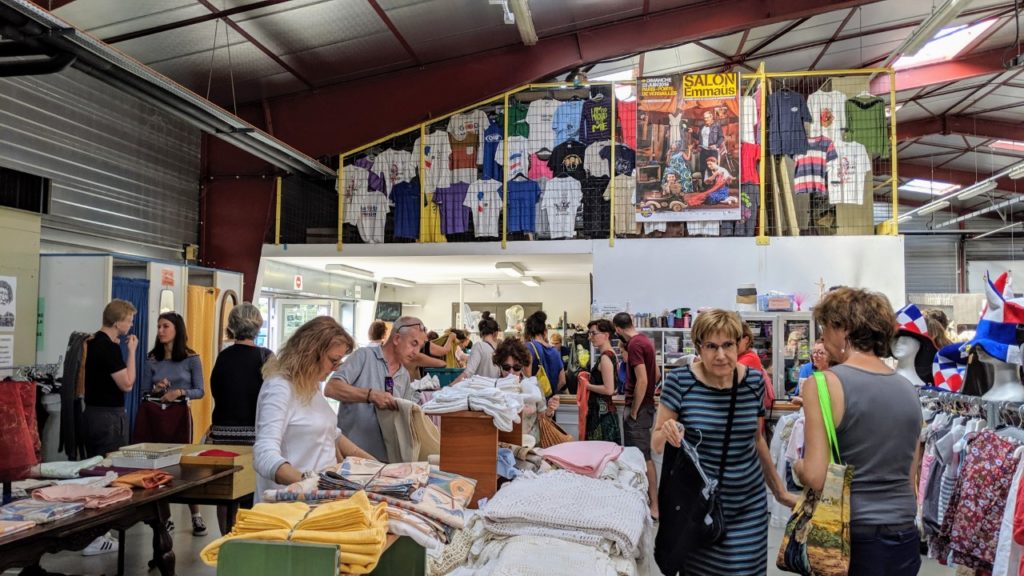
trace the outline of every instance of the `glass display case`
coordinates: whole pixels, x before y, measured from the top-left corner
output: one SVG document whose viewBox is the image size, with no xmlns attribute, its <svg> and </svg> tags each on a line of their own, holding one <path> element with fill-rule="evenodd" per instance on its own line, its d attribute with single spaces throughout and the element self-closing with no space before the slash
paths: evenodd
<svg viewBox="0 0 1024 576">
<path fill-rule="evenodd" d="M 783 387 L 777 388 L 776 393 L 781 392 L 785 395 L 792 394 L 799 382 L 798 376 L 801 366 L 809 362 L 814 340 L 816 339 L 814 325 L 810 313 L 788 313 L 778 315 L 782 331 L 782 348 L 783 368 L 781 381 Z"/>
</svg>

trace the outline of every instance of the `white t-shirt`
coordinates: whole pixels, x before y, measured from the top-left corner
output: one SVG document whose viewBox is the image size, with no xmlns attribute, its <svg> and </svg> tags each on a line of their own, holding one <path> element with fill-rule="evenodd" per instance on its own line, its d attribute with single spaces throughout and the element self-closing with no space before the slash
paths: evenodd
<svg viewBox="0 0 1024 576">
<path fill-rule="evenodd" d="M 471 210 L 474 225 L 475 237 L 499 237 L 499 220 L 502 204 L 502 198 L 498 191 L 501 187 L 501 182 L 491 179 L 486 180 L 477 180 L 470 184 L 463 204 Z"/>
<path fill-rule="evenodd" d="M 428 135 L 426 139 L 426 145 L 424 149 L 424 173 L 421 177 L 426 192 L 431 193 L 440 188 L 450 187 L 452 182 L 449 162 L 451 153 L 451 149 L 447 133 L 438 131 Z M 413 155 L 418 166 L 420 154 L 420 137 L 414 143 Z"/>
<path fill-rule="evenodd" d="M 837 155 L 837 159 L 827 163 L 828 189 L 829 200 L 831 204 L 863 204 L 866 174 L 872 170 L 871 160 L 864 146 L 857 142 L 846 142 L 840 141 L 834 143 Z"/>
<path fill-rule="evenodd" d="M 582 200 L 582 190 L 579 181 L 570 177 L 550 179 L 545 186 L 543 198 L 541 204 L 546 215 L 551 238 L 571 238 L 575 236 L 576 214 Z"/>
<path fill-rule="evenodd" d="M 531 103 L 526 116 L 526 120 L 530 129 L 529 143 L 531 152 L 546 148 L 550 150 L 554 148 L 555 135 L 552 128 L 554 115 L 560 103 L 553 99 L 541 99 Z"/>
<path fill-rule="evenodd" d="M 358 221 L 359 217 L 358 209 L 353 205 L 353 199 L 357 196 L 365 195 L 368 191 L 369 172 L 365 169 L 358 166 L 352 165 L 343 167 L 343 176 L 344 212 L 343 223 L 355 225 Z"/>
<path fill-rule="evenodd" d="M 452 116 L 449 121 L 447 128 L 447 132 L 451 134 L 458 140 L 464 140 L 467 135 L 474 133 L 478 135 L 482 135 L 489 125 L 489 121 L 485 112 L 478 109 Z"/>
<path fill-rule="evenodd" d="M 741 132 L 741 142 L 756 143 L 755 131 L 759 121 L 759 117 L 757 111 L 757 104 L 754 98 L 750 96 L 741 96 L 741 117 L 739 121 Z"/>
<path fill-rule="evenodd" d="M 385 181 L 388 193 L 392 190 L 396 184 L 410 181 L 415 177 L 418 160 L 418 156 L 414 158 L 413 154 L 407 151 L 394 149 L 387 149 L 376 157 L 374 161 L 374 170 L 381 174 Z"/>
<path fill-rule="evenodd" d="M 386 216 L 390 210 L 387 196 L 379 192 L 368 192 L 357 196 L 353 202 L 358 219 L 356 224 L 361 238 L 365 243 L 384 243 Z"/>
<path fill-rule="evenodd" d="M 819 90 L 808 97 L 807 103 L 812 119 L 808 137 L 825 136 L 831 139 L 836 144 L 843 140 L 843 130 L 846 126 L 846 116 L 845 105 L 847 98 L 845 94 L 839 91 L 823 92 Z"/>
<path fill-rule="evenodd" d="M 527 138 L 520 136 L 510 136 L 506 144 L 508 148 L 509 165 L 508 176 L 510 180 L 519 173 L 526 174 L 528 169 L 529 147 L 529 142 Z M 505 153 L 502 147 L 498 146 L 495 152 L 495 162 L 503 166 L 505 159 Z"/>
<path fill-rule="evenodd" d="M 611 145 L 610 140 L 605 140 L 592 143 L 586 149 L 584 155 L 584 169 L 592 176 L 609 176 L 610 172 L 609 168 L 610 162 L 607 160 L 602 160 L 600 156 L 600 152 Z"/>
</svg>

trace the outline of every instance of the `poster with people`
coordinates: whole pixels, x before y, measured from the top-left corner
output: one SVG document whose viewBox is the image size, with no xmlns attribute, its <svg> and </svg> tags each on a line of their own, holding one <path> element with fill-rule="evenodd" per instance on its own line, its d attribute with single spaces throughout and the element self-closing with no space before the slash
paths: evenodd
<svg viewBox="0 0 1024 576">
<path fill-rule="evenodd" d="M 0 276 L 0 331 L 12 331 L 15 329 L 16 309 L 16 294 L 17 278 L 12 276 Z"/>
<path fill-rule="evenodd" d="M 636 221 L 641 222 L 681 222 L 739 220 L 743 203 L 739 183 L 739 76 L 734 73 L 716 74 L 712 73 L 638 78 L 637 203 Z"/>
</svg>

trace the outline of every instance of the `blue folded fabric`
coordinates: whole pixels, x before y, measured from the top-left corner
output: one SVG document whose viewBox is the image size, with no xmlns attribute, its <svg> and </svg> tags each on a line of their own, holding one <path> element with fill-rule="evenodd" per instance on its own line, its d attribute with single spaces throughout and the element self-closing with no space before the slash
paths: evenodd
<svg viewBox="0 0 1024 576">
<path fill-rule="evenodd" d="M 13 521 L 31 521 L 42 524 L 65 518 L 79 512 L 84 509 L 84 504 L 79 503 L 50 502 L 31 499 L 25 499 L 12 502 L 0 507 L 0 520 Z"/>
<path fill-rule="evenodd" d="M 497 454 L 497 474 L 501 477 L 510 480 L 514 479 L 521 473 L 516 467 L 516 461 L 512 450 L 505 448 L 499 448 Z"/>
</svg>

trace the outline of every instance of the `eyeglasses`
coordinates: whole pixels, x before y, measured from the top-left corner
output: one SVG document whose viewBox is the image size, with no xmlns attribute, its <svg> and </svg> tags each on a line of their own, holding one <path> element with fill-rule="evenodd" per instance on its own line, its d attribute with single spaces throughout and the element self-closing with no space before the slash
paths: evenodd
<svg viewBox="0 0 1024 576">
<path fill-rule="evenodd" d="M 815 350 L 810 354 L 813 356 L 827 356 L 827 351 L 823 350 Z"/>
<path fill-rule="evenodd" d="M 701 349 L 706 353 L 710 355 L 714 355 L 721 351 L 727 354 L 733 351 L 736 347 L 736 341 L 727 341 L 722 343 L 706 342 L 701 344 Z"/>
<path fill-rule="evenodd" d="M 394 328 L 394 330 L 399 331 L 406 328 L 415 327 L 419 327 L 423 332 L 427 332 L 426 326 L 421 322 L 415 322 L 417 323 L 405 324 L 401 325 Z"/>
<path fill-rule="evenodd" d="M 394 379 L 390 376 L 386 376 L 384 382 L 385 387 L 385 391 L 389 394 L 393 394 L 394 388 Z"/>
<path fill-rule="evenodd" d="M 588 334 L 589 337 L 595 337 L 599 335 L 603 334 L 603 332 L 597 331 L 589 331 Z"/>
<path fill-rule="evenodd" d="M 507 372 L 517 372 L 522 370 L 523 366 L 520 364 L 501 364 L 500 367 L 503 370 Z"/>
</svg>

